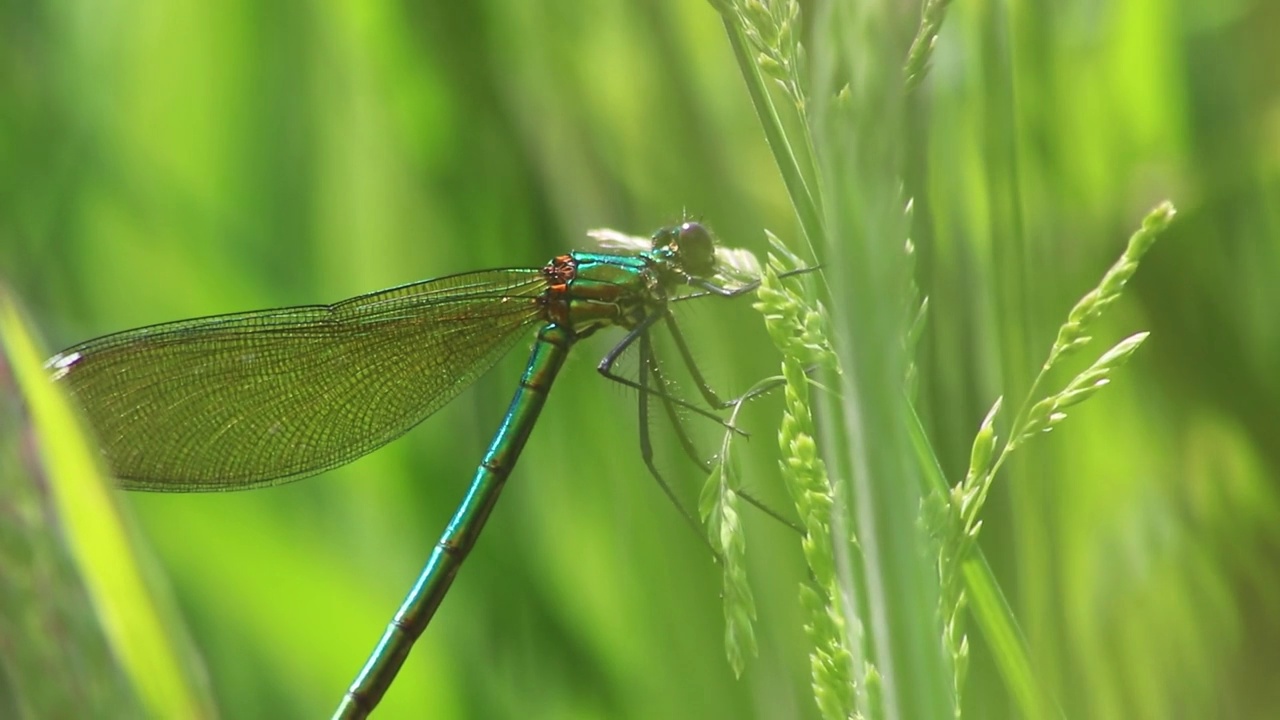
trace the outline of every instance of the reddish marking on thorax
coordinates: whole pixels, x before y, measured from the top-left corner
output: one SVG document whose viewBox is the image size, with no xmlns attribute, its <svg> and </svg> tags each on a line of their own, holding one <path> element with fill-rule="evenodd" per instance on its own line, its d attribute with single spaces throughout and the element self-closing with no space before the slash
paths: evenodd
<svg viewBox="0 0 1280 720">
<path fill-rule="evenodd" d="M 572 256 L 567 254 L 556 257 L 547 264 L 542 271 L 550 284 L 540 301 L 544 305 L 548 319 L 552 322 L 563 327 L 569 327 L 569 285 L 576 276 L 577 265 Z"/>
</svg>

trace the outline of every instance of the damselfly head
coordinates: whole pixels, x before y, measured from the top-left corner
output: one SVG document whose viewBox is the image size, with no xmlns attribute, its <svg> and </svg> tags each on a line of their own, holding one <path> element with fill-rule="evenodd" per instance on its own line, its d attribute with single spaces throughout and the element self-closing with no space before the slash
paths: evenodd
<svg viewBox="0 0 1280 720">
<path fill-rule="evenodd" d="M 665 250 L 678 260 L 684 271 L 695 277 L 710 277 L 716 273 L 716 246 L 711 232 L 703 225 L 697 222 L 687 221 L 678 225 L 660 230 L 653 236 L 653 250 Z"/>
</svg>

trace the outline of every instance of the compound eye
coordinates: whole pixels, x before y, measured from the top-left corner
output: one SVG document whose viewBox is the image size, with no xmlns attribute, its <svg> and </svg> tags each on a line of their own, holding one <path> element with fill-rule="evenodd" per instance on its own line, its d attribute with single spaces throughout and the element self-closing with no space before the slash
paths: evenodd
<svg viewBox="0 0 1280 720">
<path fill-rule="evenodd" d="M 715 254 L 714 241 L 710 232 L 705 226 L 696 222 L 685 222 L 678 227 L 676 242 L 677 250 L 687 272 L 695 276 L 706 277 L 714 274 L 715 268 Z"/>
<path fill-rule="evenodd" d="M 680 244 L 684 247 L 693 247 L 700 244 L 709 246 L 712 242 L 711 235 L 705 226 L 697 222 L 689 221 L 681 224 L 678 228 L 678 237 Z"/>
</svg>

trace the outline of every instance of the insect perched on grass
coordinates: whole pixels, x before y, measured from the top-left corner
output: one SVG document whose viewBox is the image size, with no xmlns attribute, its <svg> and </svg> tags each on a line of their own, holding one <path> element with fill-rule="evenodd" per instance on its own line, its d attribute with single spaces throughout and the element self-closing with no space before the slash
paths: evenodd
<svg viewBox="0 0 1280 720">
<path fill-rule="evenodd" d="M 706 384 L 671 313 L 670 303 L 706 296 L 734 297 L 754 290 L 750 254 L 717 247 L 710 232 L 698 222 L 684 222 L 641 239 L 606 230 L 592 233 L 614 253 L 577 252 L 555 257 L 543 267 L 488 270 L 438 278 L 363 295 L 331 305 L 302 306 L 207 317 L 143 327 L 84 342 L 55 355 L 48 363 L 54 377 L 78 400 L 97 435 L 110 468 L 124 489 L 175 492 L 238 490 L 278 484 L 322 472 L 351 461 L 395 439 L 440 408 L 494 364 L 529 329 L 537 327 L 537 338 L 513 399 L 464 496 L 417 581 L 335 713 L 335 717 L 362 718 L 375 708 L 442 600 L 482 528 L 535 423 L 569 350 L 579 340 L 612 325 L 628 331 L 598 364 L 603 376 L 638 390 L 642 417 L 654 398 L 674 417 L 677 405 L 720 420 L 715 413 L 668 394 L 652 348 L 650 330 L 665 325 L 703 398 L 715 409 L 729 407 Z M 613 372 L 615 361 L 632 346 L 639 346 L 638 378 L 631 379 Z M 646 421 L 641 423 L 641 450 L 647 467 L 671 495 L 653 464 Z"/>
</svg>

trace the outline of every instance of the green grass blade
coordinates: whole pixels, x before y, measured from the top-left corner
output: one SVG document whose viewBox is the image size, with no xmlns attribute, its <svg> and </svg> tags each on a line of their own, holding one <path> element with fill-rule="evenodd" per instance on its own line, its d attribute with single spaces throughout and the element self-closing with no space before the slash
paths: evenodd
<svg viewBox="0 0 1280 720">
<path fill-rule="evenodd" d="M 962 567 L 970 607 L 991 650 L 991 654 L 1023 717 L 1033 719 L 1066 717 L 1055 706 L 1037 678 L 1030 661 L 1025 639 L 1014 619 L 1013 612 L 998 584 L 986 558 L 979 552 L 974 552 Z"/>
<path fill-rule="evenodd" d="M 42 532 L 59 531 L 68 556 L 97 627 L 66 638 L 65 660 L 78 663 L 80 638 L 94 645 L 91 633 L 99 631 L 146 716 L 162 718 L 204 718 L 216 715 L 175 614 L 142 560 L 131 526 L 98 462 L 95 448 L 82 431 L 70 402 L 49 381 L 31 333 L 25 328 L 13 299 L 0 285 L 0 347 L 12 369 L 19 395 L 28 406 L 36 463 L 47 485 L 48 521 Z M 121 691 L 107 694 L 122 705 L 118 714 L 107 709 L 95 708 L 109 716 L 129 716 L 129 698 Z M 88 678 L 88 684 L 113 683 L 109 669 L 101 668 L 102 678 Z M 36 716 L 49 716 L 20 697 L 17 701 Z M 30 701 L 43 703 L 42 693 L 31 692 Z M 25 696 L 31 686 L 23 685 L 14 690 Z M 55 589 L 60 603 L 67 584 Z"/>
<path fill-rule="evenodd" d="M 825 237 L 820 206 L 811 183 L 807 180 L 758 67 L 752 57 L 752 52 L 738 16 L 727 7 L 719 7 L 728 39 L 772 154 L 782 177 L 792 204 L 810 247 L 822 243 Z"/>
<path fill-rule="evenodd" d="M 0 351 L 0 718 L 86 717 L 97 718 L 135 717 L 141 713 L 138 701 L 106 643 L 72 559 L 59 535 L 58 520 L 33 451 L 31 423 L 16 389 L 7 355 Z"/>
</svg>

